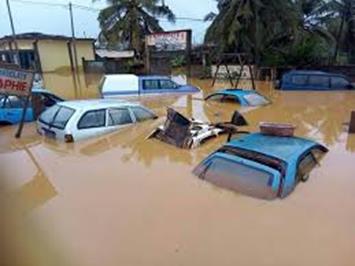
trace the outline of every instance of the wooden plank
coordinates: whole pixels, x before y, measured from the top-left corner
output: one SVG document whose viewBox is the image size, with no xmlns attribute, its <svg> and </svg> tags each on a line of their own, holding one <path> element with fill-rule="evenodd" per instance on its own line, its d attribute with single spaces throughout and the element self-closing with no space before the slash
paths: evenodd
<svg viewBox="0 0 355 266">
<path fill-rule="evenodd" d="M 351 116 L 351 118 L 349 128 L 349 133 L 351 134 L 355 134 L 355 111 L 352 111 Z"/>
</svg>

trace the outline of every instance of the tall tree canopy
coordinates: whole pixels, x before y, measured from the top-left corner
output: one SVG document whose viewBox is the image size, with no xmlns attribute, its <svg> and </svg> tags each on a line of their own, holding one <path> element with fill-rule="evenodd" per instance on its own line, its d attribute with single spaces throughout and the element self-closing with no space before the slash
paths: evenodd
<svg viewBox="0 0 355 266">
<path fill-rule="evenodd" d="M 107 0 L 108 6 L 100 12 L 98 19 L 100 24 L 101 32 L 99 38 L 105 40 L 109 46 L 114 47 L 120 46 L 126 48 L 134 49 L 138 52 L 142 51 L 144 36 L 151 33 L 163 31 L 162 27 L 159 24 L 158 17 L 162 17 L 167 19 L 172 22 L 175 22 L 175 16 L 168 6 L 164 5 L 164 0 L 161 5 L 159 0 Z"/>
<path fill-rule="evenodd" d="M 345 40 L 349 44 L 355 42 L 355 0 L 216 0 L 219 12 L 215 14 L 211 13 L 206 16 L 206 20 L 213 20 L 205 36 L 205 42 L 215 44 L 223 52 L 246 52 L 252 54 L 256 64 L 308 64 L 327 60 L 336 48 L 336 43 Z M 339 38 L 339 34 L 332 34 L 328 27 L 331 20 L 338 20 L 339 30 L 346 33 L 347 38 Z"/>
</svg>

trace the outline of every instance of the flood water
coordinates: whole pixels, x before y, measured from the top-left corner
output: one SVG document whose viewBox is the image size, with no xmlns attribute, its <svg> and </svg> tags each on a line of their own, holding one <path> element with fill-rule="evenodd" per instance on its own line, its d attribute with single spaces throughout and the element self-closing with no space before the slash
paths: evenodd
<svg viewBox="0 0 355 266">
<path fill-rule="evenodd" d="M 73 144 L 65 144 L 39 137 L 33 124 L 26 124 L 22 139 L 16 141 L 13 137 L 17 127 L 0 127 L 0 201 L 1 213 L 0 226 L 5 229 L 0 232 L 3 265 L 65 265 L 86 266 L 149 265 L 153 266 L 180 265 L 335 265 L 355 265 L 355 136 L 347 135 L 346 124 L 350 118 L 350 112 L 355 109 L 355 92 L 281 92 L 273 90 L 272 83 L 258 83 L 258 90 L 272 100 L 272 105 L 260 108 L 243 108 L 230 103 L 206 103 L 202 101 L 204 95 L 216 88 L 229 84 L 216 84 L 215 88 L 210 88 L 211 80 L 191 80 L 203 89 L 201 95 L 152 98 L 140 99 L 143 104 L 153 109 L 160 117 L 157 121 L 148 121 L 112 134 Z M 326 145 L 330 150 L 319 168 L 313 171 L 307 183 L 298 185 L 294 193 L 284 200 L 266 201 L 255 199 L 216 187 L 193 176 L 191 171 L 202 159 L 226 141 L 226 136 L 212 140 L 200 148 L 190 151 L 181 150 L 155 140 L 144 140 L 157 125 L 163 123 L 167 106 L 172 107 L 188 116 L 207 121 L 228 121 L 236 108 L 242 112 L 251 125 L 244 130 L 255 131 L 260 121 L 287 122 L 297 125 L 296 134 L 316 140 Z M 97 96 L 94 84 L 73 94 L 71 77 L 51 74 L 45 79 L 47 87 L 67 98 L 83 98 Z"/>
</svg>

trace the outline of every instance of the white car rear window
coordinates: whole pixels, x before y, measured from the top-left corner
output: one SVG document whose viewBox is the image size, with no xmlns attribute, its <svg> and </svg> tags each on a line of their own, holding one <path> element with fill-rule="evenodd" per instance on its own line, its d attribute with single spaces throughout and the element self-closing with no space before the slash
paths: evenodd
<svg viewBox="0 0 355 266">
<path fill-rule="evenodd" d="M 75 110 L 67 107 L 56 105 L 52 107 L 43 112 L 39 119 L 40 121 L 41 122 L 50 126 L 53 127 L 60 129 L 64 129 L 66 125 L 75 112 Z"/>
</svg>

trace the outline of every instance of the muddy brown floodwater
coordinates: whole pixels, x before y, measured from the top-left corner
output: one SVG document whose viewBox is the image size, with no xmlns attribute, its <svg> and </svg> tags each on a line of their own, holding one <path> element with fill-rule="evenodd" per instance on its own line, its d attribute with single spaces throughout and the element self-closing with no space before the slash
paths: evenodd
<svg viewBox="0 0 355 266">
<path fill-rule="evenodd" d="M 204 103 L 201 95 L 141 99 L 142 103 L 156 111 L 162 117 L 156 121 L 149 121 L 109 135 L 74 144 L 66 144 L 43 139 L 37 135 L 34 124 L 27 124 L 21 141 L 13 138 L 16 127 L 0 127 L 1 222 L 0 243 L 2 247 L 1 265 L 34 265 L 38 266 L 65 265 L 85 266 L 192 265 L 281 265 L 334 265 L 355 266 L 355 136 L 348 136 L 344 123 L 349 121 L 351 110 L 355 109 L 355 92 L 279 92 L 272 89 L 272 84 L 258 83 L 258 89 L 273 101 L 272 105 L 261 108 L 242 108 L 232 104 Z M 234 110 L 239 109 L 251 124 L 246 130 L 256 130 L 259 121 L 289 122 L 297 125 L 296 134 L 322 142 L 331 150 L 320 167 L 312 172 L 309 182 L 299 185 L 293 194 L 284 200 L 266 201 L 251 198 L 216 187 L 195 177 L 191 173 L 194 166 L 223 143 L 226 137 L 213 140 L 193 151 L 184 151 L 154 140 L 145 140 L 146 136 L 164 120 L 166 106 L 173 107 L 188 116 L 209 121 L 229 120 Z M 95 86 L 82 90 L 80 95 L 74 94 L 66 87 L 71 78 L 53 75 L 47 79 L 53 90 L 68 98 L 96 96 Z M 215 88 L 210 88 L 210 81 L 192 80 L 193 83 L 202 87 L 205 95 Z M 215 89 L 224 85 L 216 84 Z"/>
</svg>

